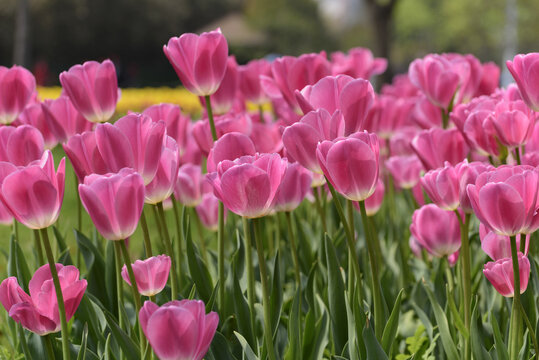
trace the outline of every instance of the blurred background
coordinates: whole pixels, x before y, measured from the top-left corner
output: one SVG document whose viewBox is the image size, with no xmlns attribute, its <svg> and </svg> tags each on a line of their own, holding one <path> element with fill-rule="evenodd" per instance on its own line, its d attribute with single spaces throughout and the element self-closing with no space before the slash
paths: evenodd
<svg viewBox="0 0 539 360">
<path fill-rule="evenodd" d="M 49 86 L 58 84 L 58 74 L 73 65 L 89 60 L 111 59 L 117 65 L 120 87 L 160 86 L 178 86 L 178 80 L 162 51 L 162 46 L 172 37 L 187 32 L 202 32 L 220 27 L 229 41 L 230 53 L 235 55 L 240 64 L 257 57 L 291 55 L 324 50 L 328 52 L 359 46 L 371 48 L 374 55 L 389 58 L 388 71 L 382 77 L 382 81 L 389 81 L 393 74 L 406 71 L 410 61 L 431 52 L 449 52 L 472 53 L 482 61 L 493 61 L 500 65 L 515 54 L 539 50 L 539 1 L 533 0 L 222 0 L 0 0 L 0 65 L 22 64 L 33 71 L 39 84 Z"/>
</svg>

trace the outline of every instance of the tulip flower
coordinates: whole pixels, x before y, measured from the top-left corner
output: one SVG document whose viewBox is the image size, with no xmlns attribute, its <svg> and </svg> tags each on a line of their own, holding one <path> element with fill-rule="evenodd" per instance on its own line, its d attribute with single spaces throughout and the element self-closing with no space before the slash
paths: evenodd
<svg viewBox="0 0 539 360">
<path fill-rule="evenodd" d="M 496 104 L 494 115 L 488 118 L 492 121 L 497 137 L 502 144 L 510 148 L 518 147 L 525 144 L 532 136 L 537 116 L 535 112 L 530 110 L 522 101 L 515 101 L 511 102 L 507 101 L 501 101 Z"/>
<path fill-rule="evenodd" d="M 183 165 L 179 168 L 176 185 L 174 191 L 174 198 L 185 206 L 190 207 L 196 206 L 200 203 L 202 194 L 201 193 L 202 189 L 201 185 L 202 181 L 202 172 L 200 166 L 188 163 Z"/>
<path fill-rule="evenodd" d="M 24 110 L 23 110 L 14 124 L 19 125 L 28 125 L 32 126 L 38 130 L 42 134 L 44 141 L 44 145 L 46 149 L 52 149 L 59 143 L 56 137 L 49 126 L 45 118 L 45 115 L 42 108 L 41 103 L 29 104 Z"/>
<path fill-rule="evenodd" d="M 163 119 L 166 125 L 167 135 L 172 137 L 177 143 L 180 149 L 180 153 L 185 148 L 188 140 L 188 129 L 190 122 L 189 116 L 183 115 L 179 106 L 174 104 L 162 103 L 157 105 L 153 105 L 145 109 L 142 114 L 150 117 L 156 123 Z"/>
<path fill-rule="evenodd" d="M 410 120 L 416 100 L 405 99 L 386 95 L 380 95 L 375 100 L 366 117 L 363 125 L 361 128 L 377 134 L 381 139 L 390 139 L 400 128 L 411 124 Z"/>
<path fill-rule="evenodd" d="M 46 264 L 40 267 L 34 274 L 29 283 L 30 296 L 20 287 L 15 277 L 9 277 L 0 283 L 0 302 L 15 322 L 19 323 L 25 328 L 41 336 L 60 331 L 61 325 L 57 300 L 50 267 Z M 60 264 L 55 264 L 62 290 L 67 322 L 71 319 L 79 306 L 87 286 L 86 279 L 79 280 L 79 270 L 73 266 L 64 266 Z"/>
<path fill-rule="evenodd" d="M 145 202 L 149 204 L 156 204 L 163 201 L 171 196 L 175 188 L 178 173 L 179 161 L 178 147 L 175 141 L 172 137 L 167 136 L 166 145 L 162 151 L 156 174 L 152 181 L 145 187 Z"/>
<path fill-rule="evenodd" d="M 104 174 L 109 172 L 109 169 L 104 160 L 97 146 L 95 131 L 88 131 L 81 134 L 74 135 L 62 146 L 72 165 L 79 183 L 82 183 L 87 175 L 94 174 Z"/>
<path fill-rule="evenodd" d="M 163 51 L 176 72 L 183 86 L 197 96 L 205 96 L 213 94 L 217 91 L 225 74 L 228 54 L 228 45 L 226 39 L 218 28 L 217 30 L 200 34 L 185 33 L 179 37 L 172 37 L 168 42 L 168 44 L 163 46 Z"/>
<path fill-rule="evenodd" d="M 385 163 L 387 169 L 393 178 L 397 187 L 404 189 L 409 189 L 414 187 L 419 182 L 421 173 L 423 166 L 416 155 L 411 155 L 405 156 L 391 156 Z"/>
<path fill-rule="evenodd" d="M 232 132 L 224 135 L 217 140 L 209 153 L 207 163 L 207 169 L 208 173 L 216 171 L 218 164 L 224 160 L 234 160 L 246 155 L 255 155 L 256 151 L 254 143 L 247 135 L 237 132 Z"/>
<path fill-rule="evenodd" d="M 520 233 L 528 234 L 534 232 L 539 226 L 539 215 L 537 211 L 537 195 L 539 184 L 539 173 L 535 168 L 527 166 L 511 166 L 505 165 L 491 171 L 484 172 L 477 177 L 475 184 L 467 185 L 467 192 L 474 212 L 480 221 L 500 235 L 513 236 Z"/>
<path fill-rule="evenodd" d="M 166 303 L 160 307 L 151 301 L 146 301 L 139 314 L 140 324 L 144 333 L 157 357 L 164 360 L 202 360 L 208 350 L 216 330 L 219 320 L 217 313 L 213 312 L 205 315 L 205 306 L 202 301 L 192 300 L 176 300 Z"/>
<path fill-rule="evenodd" d="M 446 130 L 439 128 L 431 128 L 433 129 L 421 131 L 412 141 L 412 147 L 423 164 L 426 170 L 436 169 L 443 166 L 446 161 L 453 165 L 464 160 L 467 155 L 469 150 L 460 131 L 456 129 L 450 129 Z"/>
<path fill-rule="evenodd" d="M 480 82 L 477 90 L 475 96 L 476 97 L 483 95 L 489 95 L 493 93 L 497 89 L 499 85 L 501 71 L 499 67 L 495 63 L 491 62 L 486 63 L 482 64 L 482 74 Z"/>
<path fill-rule="evenodd" d="M 74 106 L 82 115 L 87 120 L 94 123 L 100 123 L 108 121 L 114 114 L 119 95 L 116 71 L 113 63 L 107 59 L 101 63 L 94 61 L 89 61 L 82 64 L 72 66 L 67 72 L 65 71 L 60 74 L 60 81 L 65 92 L 72 102 Z"/>
<path fill-rule="evenodd" d="M 481 162 L 475 161 L 470 163 L 466 160 L 454 166 L 459 180 L 459 197 L 460 209 L 466 213 L 472 213 L 473 211 L 468 194 L 466 188 L 468 184 L 474 184 L 478 176 L 482 173 L 487 171 L 494 170 L 494 167 L 488 164 Z"/>
<path fill-rule="evenodd" d="M 282 135 L 282 125 L 278 123 L 274 123 L 270 122 L 268 123 L 254 122 L 252 125 L 252 129 L 249 136 L 253 143 L 255 147 L 256 152 L 263 153 L 280 153 L 283 148 Z"/>
<path fill-rule="evenodd" d="M 140 294 L 149 297 L 154 296 L 163 290 L 167 282 L 171 266 L 171 260 L 169 256 L 165 255 L 159 255 L 143 260 L 137 260 L 132 265 L 132 267 L 137 285 L 138 290 Z M 130 285 L 131 285 L 126 265 L 123 265 L 121 274 L 123 279 Z"/>
<path fill-rule="evenodd" d="M 374 193 L 365 200 L 365 207 L 367 216 L 374 216 L 378 211 L 381 207 L 384 199 L 385 187 L 383 181 L 380 179 L 378 179 Z M 353 206 L 359 211 L 360 210 L 358 202 L 353 202 Z"/>
<path fill-rule="evenodd" d="M 266 59 L 256 59 L 250 61 L 245 65 L 238 67 L 239 81 L 239 88 L 246 99 L 255 104 L 260 105 L 268 101 L 268 99 L 260 84 L 260 75 L 271 76 L 271 65 Z"/>
<path fill-rule="evenodd" d="M 291 211 L 299 206 L 311 188 L 312 178 L 311 172 L 306 169 L 298 163 L 289 163 L 287 167 L 275 196 L 275 204 L 274 206 L 276 211 Z"/>
<path fill-rule="evenodd" d="M 252 121 L 250 117 L 247 113 L 240 113 L 238 114 L 228 114 L 216 117 L 214 118 L 217 137 L 218 139 L 227 133 L 234 132 L 239 132 L 248 135 L 250 134 L 252 127 Z M 208 154 L 213 146 L 213 140 L 211 132 L 209 122 L 206 118 L 198 121 L 193 125 L 192 134 L 196 141 L 200 149 L 204 154 Z"/>
<path fill-rule="evenodd" d="M 126 167 L 115 174 L 110 173 L 103 175 L 92 174 L 86 177 L 83 184 L 79 184 L 79 192 L 82 203 L 92 220 L 97 229 L 104 238 L 110 240 L 122 240 L 132 235 L 136 229 L 144 204 L 144 183 L 141 175 Z"/>
<path fill-rule="evenodd" d="M 76 134 L 80 134 L 86 131 L 90 131 L 94 124 L 88 121 L 76 110 L 71 101 L 67 96 L 61 96 L 54 100 L 45 100 L 41 105 L 43 111 L 45 123 L 46 123 L 48 128 L 58 142 L 64 142 Z"/>
<path fill-rule="evenodd" d="M 0 66 L 0 124 L 10 124 L 16 120 L 27 104 L 29 104 L 36 90 L 36 82 L 34 77 L 30 71 L 20 66 L 15 66 L 8 68 Z"/>
<path fill-rule="evenodd" d="M 364 132 L 359 132 L 344 138 L 339 138 L 333 141 L 324 141 L 317 146 L 316 155 L 324 174 L 331 183 L 337 192 L 341 193 L 346 198 L 353 201 L 362 201 L 372 195 L 375 190 L 378 178 L 379 170 L 379 147 L 377 135 Z"/>
<path fill-rule="evenodd" d="M 237 97 L 238 81 L 238 65 L 234 56 L 229 56 L 227 60 L 227 64 L 224 76 L 217 91 L 210 96 L 211 103 L 213 112 L 216 114 L 224 114 L 230 111 Z M 204 97 L 200 97 L 201 102 L 205 107 L 205 101 Z"/>
<path fill-rule="evenodd" d="M 480 224 L 479 228 L 479 232 L 482 250 L 492 259 L 495 261 L 505 258 L 510 258 L 511 256 L 510 240 L 509 236 L 499 235 L 487 228 L 484 224 Z M 524 255 L 527 255 L 528 253 L 530 234 L 527 234 L 525 238 L 525 248 Z M 518 234 L 516 237 L 516 246 L 518 250 L 520 247 L 520 243 L 522 235 Z"/>
<path fill-rule="evenodd" d="M 421 180 L 421 183 L 424 189 L 434 204 L 444 210 L 456 210 L 459 206 L 459 191 L 460 187 L 458 173 L 456 169 L 447 162 L 444 167 L 433 170 L 431 170 L 425 174 Z"/>
<path fill-rule="evenodd" d="M 527 54 L 522 54 L 516 55 L 512 61 L 507 60 L 506 64 L 508 69 L 514 78 L 524 102 L 534 111 L 539 111 L 539 53 L 531 53 Z"/>
<path fill-rule="evenodd" d="M 211 231 L 218 231 L 218 213 L 219 199 L 212 193 L 204 193 L 200 201 L 196 206 L 195 209 L 200 220 L 204 227 Z M 227 216 L 228 212 L 225 206 L 224 211 L 224 220 L 226 221 Z"/>
<path fill-rule="evenodd" d="M 419 99 L 415 99 L 415 104 L 410 117 L 411 121 L 418 125 L 420 127 L 424 129 L 429 129 L 433 127 L 442 127 L 442 115 L 439 108 L 434 105 L 429 101 L 427 97 L 423 95 Z"/>
<path fill-rule="evenodd" d="M 43 229 L 55 223 L 58 218 L 62 204 L 64 194 L 65 172 L 65 157 L 61 160 L 57 170 L 55 173 L 53 156 L 49 149 L 43 155 L 41 160 L 36 160 L 25 167 L 21 167 L 13 171 L 5 177 L 1 185 L 0 198 L 3 203 L 19 222 L 32 229 Z"/>
<path fill-rule="evenodd" d="M 44 140 L 42 134 L 35 127 L 28 125 L 22 125 L 17 127 L 7 126 L 0 127 L 0 161 L 6 161 L 18 166 L 25 166 L 35 160 L 39 160 L 43 156 L 44 150 Z"/>
<path fill-rule="evenodd" d="M 345 74 L 355 78 L 369 79 L 374 75 L 382 74 L 387 69 L 387 59 L 383 58 L 374 58 L 371 50 L 365 48 L 357 47 L 349 50 L 347 54 L 340 52 L 335 52 L 331 54 L 332 70 L 333 74 L 337 75 L 340 74 Z"/>
<path fill-rule="evenodd" d="M 498 292 L 505 297 L 513 297 L 515 292 L 514 285 L 514 275 L 512 261 L 511 257 L 500 259 L 494 262 L 487 262 L 484 267 L 483 272 L 485 276 Z M 527 257 L 519 251 L 518 255 L 518 259 L 520 282 L 520 294 L 524 293 L 528 284 L 530 272 L 530 263 Z"/>
</svg>

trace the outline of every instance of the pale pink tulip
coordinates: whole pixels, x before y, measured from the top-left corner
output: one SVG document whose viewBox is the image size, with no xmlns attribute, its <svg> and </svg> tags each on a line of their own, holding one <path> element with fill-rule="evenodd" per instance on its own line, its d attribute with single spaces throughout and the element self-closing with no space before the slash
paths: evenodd
<svg viewBox="0 0 539 360">
<path fill-rule="evenodd" d="M 42 135 L 39 130 L 29 125 L 23 125 L 18 127 L 6 126 L 0 127 L 0 161 L 6 161 L 18 166 L 25 166 L 35 160 L 39 160 L 42 156 L 44 152 L 44 140 Z"/>
<path fill-rule="evenodd" d="M 109 172 L 109 169 L 104 160 L 97 146 L 95 132 L 91 131 L 88 131 L 81 134 L 77 134 L 70 138 L 63 146 L 64 150 L 72 165 L 79 183 L 82 183 L 87 175 L 94 174 L 104 174 Z"/>
<path fill-rule="evenodd" d="M 516 55 L 512 61 L 507 60 L 506 64 L 517 84 L 523 100 L 532 110 L 539 111 L 539 53 L 529 53 L 527 54 L 522 54 Z"/>
<path fill-rule="evenodd" d="M 479 227 L 479 232 L 482 250 L 494 261 L 506 258 L 510 258 L 511 256 L 510 238 L 507 236 L 497 234 L 489 229 L 488 227 L 481 223 Z M 530 234 L 527 234 L 525 238 L 525 246 L 524 255 L 528 254 Z M 518 250 L 520 247 L 520 242 L 523 236 L 519 234 L 516 237 L 516 245 Z"/>
<path fill-rule="evenodd" d="M 166 285 L 170 270 L 171 264 L 171 258 L 166 255 L 159 255 L 143 260 L 137 260 L 132 265 L 133 272 L 139 293 L 145 296 L 154 296 L 162 291 Z M 123 265 L 121 273 L 123 279 L 131 286 L 131 284 L 126 265 Z"/>
<path fill-rule="evenodd" d="M 22 112 L 26 105 L 30 103 L 36 90 L 36 82 L 34 77 L 30 71 L 20 66 L 15 66 L 8 68 L 0 66 L 0 124 L 11 124 L 19 115 Z"/>
<path fill-rule="evenodd" d="M 178 171 L 177 181 L 174 192 L 175 199 L 187 207 L 192 207 L 196 206 L 200 203 L 202 194 L 202 172 L 200 166 L 188 163 L 181 166 Z"/>
<path fill-rule="evenodd" d="M 269 100 L 262 88 L 260 82 L 260 75 L 271 76 L 271 65 L 266 59 L 256 59 L 250 61 L 245 65 L 238 67 L 239 75 L 239 87 L 245 98 L 256 105 L 261 105 Z"/>
<path fill-rule="evenodd" d="M 167 135 L 172 137 L 177 143 L 181 152 L 186 146 L 188 135 L 188 129 L 190 122 L 189 116 L 182 114 L 179 106 L 174 104 L 162 103 L 157 105 L 153 105 L 145 109 L 142 114 L 150 117 L 155 122 L 162 120 L 166 123 Z"/>
<path fill-rule="evenodd" d="M 464 160 L 467 155 L 469 150 L 460 132 L 456 129 L 451 129 L 432 128 L 432 129 L 423 131 L 416 135 L 411 144 L 414 150 L 427 170 L 439 168 L 443 166 L 446 161 L 453 165 Z"/>
<path fill-rule="evenodd" d="M 166 136 L 166 146 L 163 148 L 156 173 L 151 182 L 145 186 L 145 203 L 152 204 L 156 204 L 163 201 L 172 195 L 177 179 L 179 164 L 179 152 L 178 147 L 175 141 L 172 137 Z"/>
<path fill-rule="evenodd" d="M 500 259 L 494 262 L 489 262 L 485 264 L 483 271 L 484 275 L 494 287 L 502 296 L 509 297 L 514 297 L 514 275 L 512 261 L 510 257 Z M 530 262 L 526 256 L 519 252 L 518 255 L 519 273 L 520 279 L 520 293 L 522 294 L 526 289 L 528 284 L 530 272 Z"/>
</svg>

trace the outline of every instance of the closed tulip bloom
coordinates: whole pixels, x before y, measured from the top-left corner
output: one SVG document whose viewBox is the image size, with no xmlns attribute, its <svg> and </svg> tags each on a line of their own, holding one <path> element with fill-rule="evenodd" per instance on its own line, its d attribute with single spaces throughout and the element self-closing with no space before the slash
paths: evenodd
<svg viewBox="0 0 539 360">
<path fill-rule="evenodd" d="M 139 313 L 140 324 L 147 339 L 158 358 L 162 360 L 202 360 L 208 350 L 215 333 L 219 320 L 217 313 L 213 312 L 206 314 L 204 302 L 197 300 L 175 300 L 165 304 L 160 307 L 151 301 L 146 301 Z"/>
<path fill-rule="evenodd" d="M 218 213 L 219 199 L 211 192 L 202 194 L 201 202 L 196 205 L 195 209 L 200 220 L 204 227 L 211 231 L 218 231 Z M 224 218 L 226 222 L 228 212 L 225 206 L 224 213 Z"/>
<path fill-rule="evenodd" d="M 20 66 L 15 66 L 8 68 L 0 66 L 0 124 L 10 124 L 15 121 L 26 105 L 30 103 L 36 89 L 36 82 L 34 77 L 30 71 Z"/>
<path fill-rule="evenodd" d="M 385 191 L 385 187 L 383 181 L 380 179 L 378 179 L 374 193 L 369 197 L 365 201 L 365 208 L 367 216 L 372 216 L 376 214 L 381 207 L 383 202 Z M 358 205 L 358 202 L 353 202 L 354 206 Z"/>
<path fill-rule="evenodd" d="M 529 107 L 535 111 L 539 111 L 539 53 L 530 53 L 526 54 L 522 54 L 516 55 L 512 61 L 507 60 L 506 64 L 508 69 L 511 73 L 517 84 L 523 100 Z"/>
<path fill-rule="evenodd" d="M 426 96 L 421 96 L 420 98 L 415 100 L 415 104 L 411 116 L 411 121 L 418 125 L 420 127 L 424 129 L 429 129 L 433 127 L 442 127 L 442 115 L 439 108 L 434 105 L 430 102 Z"/>
<path fill-rule="evenodd" d="M 263 90 L 260 83 L 260 75 L 271 76 L 271 64 L 266 59 L 256 59 L 250 61 L 245 65 L 238 67 L 239 79 L 239 87 L 242 93 L 247 100 L 257 105 L 260 105 L 268 101 L 268 98 Z"/>
<path fill-rule="evenodd" d="M 161 154 L 156 174 L 152 181 L 147 185 L 145 187 L 145 202 L 149 204 L 156 204 L 163 201 L 172 195 L 177 179 L 179 164 L 179 152 L 178 147 L 174 139 L 168 136 L 166 140 L 167 143 Z"/>
<path fill-rule="evenodd" d="M 35 128 L 42 134 L 44 141 L 44 145 L 46 149 L 52 149 L 59 143 L 55 135 L 49 126 L 49 124 L 46 120 L 44 112 L 41 103 L 35 103 L 27 106 L 19 116 L 16 122 L 17 125 L 21 125 L 21 124 L 33 126 Z"/>
<path fill-rule="evenodd" d="M 202 175 L 201 166 L 188 163 L 181 166 L 178 171 L 177 181 L 174 192 L 175 199 L 187 207 L 192 207 L 196 206 L 200 203 L 202 194 Z"/>
<path fill-rule="evenodd" d="M 233 160 L 246 155 L 255 155 L 256 150 L 252 140 L 247 135 L 237 132 L 233 132 L 225 134 L 216 141 L 208 156 L 207 165 L 207 169 L 208 173 L 216 171 L 219 163 L 224 160 Z"/>
<path fill-rule="evenodd" d="M 370 132 L 375 132 L 381 139 L 390 139 L 393 135 L 396 132 L 405 125 L 411 125 L 411 117 L 415 102 L 415 100 L 406 99 L 385 95 L 379 95 L 376 99 L 366 118 L 362 128 Z"/>
<path fill-rule="evenodd" d="M 60 331 L 61 326 L 55 289 L 49 265 L 47 264 L 40 267 L 34 274 L 29 283 L 30 296 L 20 287 L 15 277 L 9 277 L 0 284 L 0 301 L 12 319 L 28 330 L 41 336 Z M 64 266 L 60 264 L 56 265 L 65 307 L 67 322 L 71 319 L 79 305 L 87 286 L 87 280 L 79 280 L 79 270 L 73 266 Z"/>
<path fill-rule="evenodd" d="M 334 75 L 345 74 L 355 78 L 370 79 L 371 76 L 381 74 L 387 69 L 387 60 L 383 58 L 374 58 L 370 49 L 357 47 L 349 50 L 347 54 L 340 52 L 331 53 L 332 71 Z"/>
<path fill-rule="evenodd" d="M 71 101 L 67 96 L 61 96 L 54 100 L 46 100 L 41 104 L 44 116 L 44 119 L 48 128 L 58 142 L 65 142 L 74 135 L 83 133 L 83 132 L 92 130 L 93 124 L 88 121 L 76 110 Z"/>
<path fill-rule="evenodd" d="M 520 233 L 528 234 L 534 232 L 539 226 L 539 215 L 537 211 L 537 195 L 539 184 L 539 174 L 535 168 L 523 165 L 524 166 L 501 166 L 497 169 L 480 174 L 477 178 L 475 184 L 467 185 L 467 192 L 474 212 L 480 221 L 500 235 L 513 236 Z"/>
<path fill-rule="evenodd" d="M 215 196 L 220 199 L 229 210 L 241 216 L 249 218 L 257 218 L 267 215 L 273 208 L 275 200 L 275 195 L 284 175 L 288 163 L 277 154 L 264 154 L 252 156 L 244 156 L 233 161 L 227 160 L 220 162 L 216 171 L 207 175 L 208 179 L 213 186 Z"/>
<path fill-rule="evenodd" d="M 249 136 L 255 146 L 256 152 L 263 153 L 273 153 L 275 152 L 280 153 L 283 148 L 282 135 L 282 124 L 275 122 L 264 123 L 258 122 L 254 122 L 252 125 L 252 129 Z"/>
<path fill-rule="evenodd" d="M 42 158 L 44 151 L 44 140 L 41 132 L 31 125 L 22 125 L 17 127 L 7 126 L 0 127 L 0 161 L 6 161 L 18 166 L 25 166 L 34 161 Z"/>
<path fill-rule="evenodd" d="M 425 174 L 421 180 L 421 184 L 432 202 L 442 209 L 447 210 L 455 210 L 459 207 L 460 201 L 459 194 L 460 187 L 458 173 L 456 169 L 447 162 L 444 167 L 433 170 L 431 170 Z"/>
<path fill-rule="evenodd" d="M 501 71 L 499 67 L 495 63 L 491 62 L 486 63 L 482 64 L 482 73 L 480 82 L 477 90 L 475 96 L 489 95 L 493 93 L 497 89 L 499 85 Z"/>
<path fill-rule="evenodd" d="M 54 162 L 51 151 L 47 150 L 39 161 L 36 160 L 25 167 L 21 167 L 9 174 L 2 182 L 0 196 L 1 200 L 19 222 L 32 229 L 40 229 L 45 228 L 55 223 L 58 218 L 63 201 L 65 180 L 65 157 L 61 161 L 56 172 L 54 168 Z"/>
<path fill-rule="evenodd" d="M 507 258 L 500 259 L 494 262 L 487 262 L 484 267 L 483 272 L 485 276 L 498 292 L 505 297 L 513 297 L 515 292 L 514 285 L 514 274 L 513 270 L 512 259 L 509 257 Z M 518 260 L 520 279 L 520 294 L 524 293 L 528 284 L 530 272 L 530 263 L 527 257 L 520 252 L 518 254 Z"/>
<path fill-rule="evenodd" d="M 506 258 L 511 258 L 511 253 L 510 238 L 507 236 L 499 235 L 487 228 L 484 224 L 480 224 L 479 228 L 479 232 L 482 250 L 494 261 Z M 524 254 L 527 255 L 528 253 L 530 234 L 527 234 L 525 238 L 525 249 Z M 516 237 L 516 246 L 518 250 L 520 247 L 520 242 L 523 236 L 519 234 Z"/>
<path fill-rule="evenodd" d="M 97 147 L 105 163 L 111 172 L 116 172 L 125 167 L 133 168 L 136 171 L 143 177 L 145 185 L 149 184 L 155 176 L 163 148 L 166 144 L 166 126 L 164 121 L 154 122 L 146 115 L 138 114 L 129 114 L 118 120 L 114 125 L 107 123 L 98 125 L 95 130 Z"/>
<path fill-rule="evenodd" d="M 411 233 L 422 247 L 424 248 L 432 255 L 440 258 L 445 256 L 449 256 L 456 252 L 461 247 L 460 230 L 458 219 L 454 212 L 443 210 L 433 204 L 428 204 L 414 211 L 410 228 Z"/>
<path fill-rule="evenodd" d="M 101 63 L 94 61 L 89 61 L 82 64 L 72 66 L 67 72 L 65 71 L 60 74 L 60 81 L 65 92 L 72 102 L 74 106 L 82 115 L 87 120 L 94 123 L 100 123 L 108 121 L 114 114 L 119 95 L 116 71 L 113 63 L 107 59 Z"/>
<path fill-rule="evenodd" d="M 163 46 L 163 51 L 176 72 L 181 82 L 189 91 L 198 96 L 204 96 L 214 94 L 218 89 L 225 74 L 228 54 L 228 45 L 226 39 L 219 29 L 199 35 L 191 33 L 186 33 L 178 37 L 173 37 L 169 40 L 167 45 Z"/>
<path fill-rule="evenodd" d="M 483 172 L 490 171 L 495 169 L 492 165 L 477 161 L 472 162 L 470 163 L 466 160 L 454 166 L 459 180 L 459 195 L 460 209 L 466 213 L 472 213 L 473 211 L 468 194 L 466 188 L 468 184 L 474 184 L 478 176 Z"/>
<path fill-rule="evenodd" d="M 497 137 L 502 144 L 510 148 L 514 148 L 526 144 L 531 137 L 532 136 L 537 116 L 535 112 L 530 110 L 522 101 L 500 101 L 496 106 L 494 114 L 490 118 L 496 131 Z"/>
<path fill-rule="evenodd" d="M 423 169 L 423 165 L 416 155 L 404 155 L 400 156 L 393 156 L 384 162 L 387 168 L 394 180 L 396 186 L 402 189 L 409 189 L 414 187 L 419 182 L 421 173 Z"/>
<path fill-rule="evenodd" d="M 291 211 L 299 206 L 311 188 L 312 178 L 311 172 L 306 169 L 298 163 L 289 163 L 286 169 L 280 185 L 275 196 L 275 211 Z"/>
<path fill-rule="evenodd" d="M 211 103 L 214 114 L 224 114 L 231 110 L 235 100 L 237 98 L 238 80 L 238 65 L 234 56 L 228 56 L 225 74 L 217 91 L 210 96 Z M 202 96 L 200 99 L 203 105 L 205 105 L 205 100 Z"/>
<path fill-rule="evenodd" d="M 139 293 L 145 296 L 153 296 L 161 292 L 166 285 L 170 270 L 171 264 L 171 260 L 169 256 L 165 255 L 159 255 L 143 260 L 137 260 L 132 265 L 133 270 Z M 131 286 L 131 284 L 126 265 L 123 265 L 121 273 L 123 279 Z"/>
<path fill-rule="evenodd" d="M 145 109 L 142 114 L 150 117 L 155 122 L 164 121 L 166 125 L 167 135 L 172 137 L 177 143 L 180 149 L 180 153 L 186 147 L 188 135 L 188 128 L 191 120 L 190 120 L 189 116 L 181 114 L 181 109 L 178 105 L 166 103 L 162 103 L 157 105 L 153 105 Z"/>
<path fill-rule="evenodd" d="M 464 160 L 467 155 L 469 150 L 460 131 L 456 129 L 449 129 L 433 128 L 429 130 L 425 130 L 416 135 L 412 142 L 412 147 L 427 170 L 435 169 L 443 166 L 446 161 L 453 165 Z"/>
<path fill-rule="evenodd" d="M 364 132 L 359 132 L 344 138 L 340 138 L 333 141 L 325 141 L 319 144 L 316 151 L 317 157 L 324 174 L 329 180 L 337 192 L 341 193 L 346 198 L 353 201 L 362 201 L 372 195 L 375 190 L 378 178 L 379 170 L 379 145 L 377 135 Z"/>
<path fill-rule="evenodd" d="M 126 168 L 117 173 L 101 175 L 93 174 L 86 177 L 83 184 L 79 184 L 79 192 L 82 203 L 92 220 L 97 229 L 104 238 L 110 240 L 122 240 L 132 235 L 136 229 L 144 204 L 144 183 L 142 177 L 132 169 Z"/>
<path fill-rule="evenodd" d="M 246 112 L 232 114 L 231 113 L 216 117 L 214 118 L 217 138 L 219 138 L 228 133 L 233 132 L 239 132 L 248 135 L 251 133 L 252 125 L 252 119 Z M 213 146 L 213 140 L 208 119 L 206 118 L 193 123 L 192 134 L 201 151 L 206 155 L 207 155 Z"/>
<path fill-rule="evenodd" d="M 97 146 L 95 131 L 88 131 L 83 133 L 72 136 L 63 146 L 64 150 L 72 165 L 79 183 L 82 183 L 87 175 L 94 174 L 104 174 L 110 172 Z"/>
</svg>

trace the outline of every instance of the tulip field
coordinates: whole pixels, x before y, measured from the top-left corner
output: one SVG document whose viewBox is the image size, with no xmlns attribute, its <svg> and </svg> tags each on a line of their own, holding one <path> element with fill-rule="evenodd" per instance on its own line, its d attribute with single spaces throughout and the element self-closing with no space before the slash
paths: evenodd
<svg viewBox="0 0 539 360">
<path fill-rule="evenodd" d="M 386 70 L 387 62 L 361 47 L 329 54 L 322 52 L 237 63 L 220 29 L 198 35 L 189 33 L 169 39 L 162 51 L 179 77 L 180 89 L 118 89 L 116 70 L 111 60 L 83 62 L 59 74 L 61 88 L 37 88 L 34 76 L 22 66 L 0 67 L 0 242 L 0 304 L 0 359 L 320 360 L 447 359 L 506 360 L 537 359 L 539 348 L 539 291 L 537 231 L 539 227 L 539 127 L 535 127 L 539 109 L 539 53 L 520 54 L 504 63 L 516 82 L 502 89 L 499 84 L 501 68 L 492 62 L 483 63 L 472 54 L 429 54 L 412 62 L 407 71 L 375 91 L 370 79 Z"/>
</svg>

